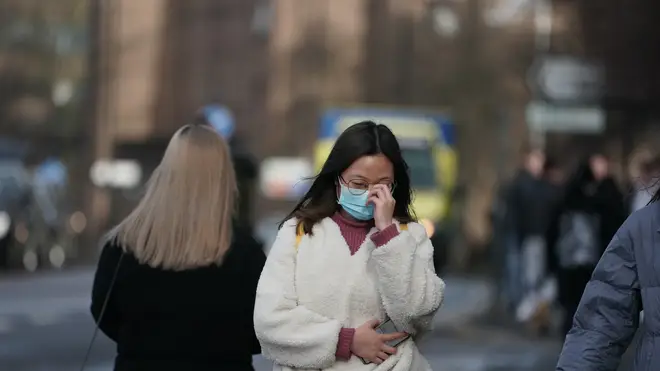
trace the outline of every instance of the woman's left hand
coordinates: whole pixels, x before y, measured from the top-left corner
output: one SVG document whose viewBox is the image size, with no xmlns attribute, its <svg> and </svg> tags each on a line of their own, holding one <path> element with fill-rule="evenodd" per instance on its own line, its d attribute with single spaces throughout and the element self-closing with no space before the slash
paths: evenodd
<svg viewBox="0 0 660 371">
<path fill-rule="evenodd" d="M 369 192 L 368 204 L 373 204 L 375 209 L 374 212 L 374 220 L 376 228 L 381 231 L 389 226 L 393 223 L 393 216 L 395 205 L 395 201 L 388 187 L 382 184 L 378 184 L 373 186 Z"/>
</svg>

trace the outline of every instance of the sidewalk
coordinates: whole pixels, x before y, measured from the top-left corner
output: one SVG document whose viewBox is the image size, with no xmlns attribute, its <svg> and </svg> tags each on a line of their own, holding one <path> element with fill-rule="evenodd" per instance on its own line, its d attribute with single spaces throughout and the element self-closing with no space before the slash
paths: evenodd
<svg viewBox="0 0 660 371">
<path fill-rule="evenodd" d="M 447 329 L 435 335 L 448 340 L 442 343 L 443 348 L 440 353 L 434 349 L 434 344 L 422 343 L 420 348 L 430 361 L 436 360 L 441 367 L 433 370 L 440 371 L 472 370 L 479 371 L 491 370 L 504 371 L 553 371 L 557 361 L 557 357 L 561 348 L 561 343 L 555 339 L 532 338 L 522 335 L 514 330 L 510 330 L 504 327 L 490 327 L 479 324 L 465 324 L 459 328 Z"/>
<path fill-rule="evenodd" d="M 84 302 L 84 310 L 87 310 L 94 270 L 90 268 L 77 268 L 75 269 L 56 272 L 46 272 L 34 274 L 8 275 L 0 276 L 0 297 L 13 299 L 1 301 L 0 312 L 9 310 L 24 306 L 25 302 L 36 302 L 49 303 L 51 308 L 53 303 L 65 299 L 71 300 L 70 307 L 81 306 L 81 302 Z M 439 327 L 452 326 L 467 322 L 474 318 L 484 316 L 491 308 L 495 299 L 495 287 L 486 279 L 481 277 L 471 278 L 450 276 L 443 278 L 446 284 L 443 303 L 441 308 L 435 316 L 435 325 Z"/>
<path fill-rule="evenodd" d="M 91 286 L 94 270 L 88 267 L 55 272 L 45 272 L 28 275 L 0 275 L 0 332 L 6 332 L 22 323 L 40 325 L 55 323 L 68 316 L 82 314 L 87 315 L 89 310 Z M 495 298 L 495 287 L 484 278 L 471 278 L 450 276 L 444 278 L 446 286 L 443 304 L 434 319 L 435 329 L 445 329 L 463 325 L 483 316 L 491 309 Z"/>
<path fill-rule="evenodd" d="M 491 309 L 495 302 L 496 296 L 496 289 L 494 285 L 486 279 L 482 277 L 466 278 L 468 277 L 449 277 L 444 278 L 446 285 L 443 304 L 434 319 L 434 324 L 436 329 L 450 328 L 463 325 L 487 314 Z"/>
<path fill-rule="evenodd" d="M 60 323 L 69 316 L 81 315 L 88 316 L 91 297 L 91 286 L 94 272 L 92 268 L 87 267 L 60 271 L 49 271 L 30 274 L 6 274 L 0 276 L 0 334 L 8 333 L 27 326 L 42 326 Z"/>
</svg>

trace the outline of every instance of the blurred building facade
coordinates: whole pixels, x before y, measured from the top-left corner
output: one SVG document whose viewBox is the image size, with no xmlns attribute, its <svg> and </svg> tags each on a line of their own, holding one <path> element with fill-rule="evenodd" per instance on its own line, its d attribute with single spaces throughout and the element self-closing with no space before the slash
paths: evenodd
<svg viewBox="0 0 660 371">
<path fill-rule="evenodd" d="M 48 145 L 48 141 L 68 140 L 81 142 L 82 122 L 78 114 L 85 95 L 85 81 L 87 74 L 87 35 L 89 31 L 86 0 L 64 0 L 57 3 L 51 2 L 44 3 L 34 0 L 2 0 L 0 4 L 0 134 L 22 140 L 32 139 L 52 151 L 58 151 L 58 144 Z"/>
<path fill-rule="evenodd" d="M 501 22 L 488 15 L 509 1 L 452 0 L 185 0 L 65 0 L 54 2 L 38 0 L 0 0 L 0 133 L 5 136 L 28 138 L 47 152 L 62 148 L 73 154 L 77 171 L 76 182 L 97 232 L 125 213 L 135 198 L 90 186 L 87 174 L 90 164 L 97 158 L 128 158 L 140 160 L 146 175 L 154 168 L 173 131 L 189 120 L 197 108 L 212 101 L 230 107 L 236 119 L 237 133 L 258 158 L 276 155 L 311 155 L 320 113 L 328 106 L 374 105 L 427 107 L 445 110 L 457 120 L 461 173 L 466 190 L 464 226 L 468 246 L 484 246 L 490 235 L 487 213 L 495 186 L 514 170 L 520 148 L 529 138 L 524 110 L 531 99 L 527 73 L 536 55 L 534 14 L 530 3 Z M 659 52 L 660 31 L 652 20 L 660 4 L 651 0 L 601 0 L 553 0 L 550 53 L 568 54 L 598 62 L 606 69 L 606 84 L 601 105 L 607 113 L 607 138 L 578 135 L 551 135 L 548 139 L 549 150 L 561 149 L 570 159 L 582 151 L 605 148 L 624 169 L 627 156 L 640 144 L 657 148 L 656 137 L 648 134 L 658 127 L 660 101 Z M 59 36 L 49 49 L 23 40 L 27 23 Z M 289 206 L 260 203 L 260 214 L 269 208 Z M 65 104 L 54 95 L 65 96 L 73 90 Z"/>
<path fill-rule="evenodd" d="M 237 135 L 251 145 L 259 126 L 265 121 L 265 99 L 267 38 L 253 28 L 255 11 L 260 3 L 256 0 L 236 2 L 229 0 L 220 1 L 208 0 L 179 1 L 175 0 L 119 0 L 105 3 L 99 10 L 100 17 L 98 79 L 98 101 L 94 134 L 95 144 L 93 158 L 123 158 L 138 159 L 147 175 L 155 168 L 173 132 L 192 118 L 196 110 L 208 103 L 220 103 L 230 108 L 237 123 Z M 90 210 L 100 229 L 124 215 L 135 200 L 114 197 L 106 190 L 91 188 Z"/>
<path fill-rule="evenodd" d="M 555 0 L 559 4 L 567 4 L 574 7 L 581 28 L 576 36 L 581 42 L 583 54 L 602 62 L 605 69 L 606 79 L 605 90 L 601 104 L 607 113 L 607 133 L 605 143 L 605 149 L 615 156 L 622 174 L 627 173 L 628 160 L 632 152 L 647 148 L 656 153 L 660 142 L 660 51 L 660 28 L 654 20 L 660 9 L 660 3 L 649 0 L 639 0 L 631 1 L 611 0 L 596 2 Z"/>
<path fill-rule="evenodd" d="M 1 0 L 0 5 L 0 124 L 1 160 L 23 165 L 28 171 L 48 157 L 60 158 L 66 164 L 73 179 L 69 184 L 68 203 L 72 211 L 82 206 L 86 182 L 86 157 L 89 139 L 86 128 L 88 123 L 83 116 L 84 106 L 89 105 L 87 85 L 90 25 L 88 15 L 88 0 L 65 0 L 54 2 L 44 2 L 37 0 Z"/>
<path fill-rule="evenodd" d="M 101 42 L 105 49 L 102 61 L 106 75 L 101 89 L 108 94 L 101 101 L 113 115 L 107 118 L 114 128 L 114 140 L 120 143 L 137 143 L 159 138 L 168 138 L 174 130 L 189 120 L 197 108 L 209 102 L 218 102 L 229 106 L 237 117 L 239 132 L 249 132 L 250 124 L 263 120 L 263 111 L 258 103 L 263 100 L 266 74 L 265 64 L 266 39 L 251 30 L 257 0 L 244 2 L 201 0 L 186 1 L 166 0 L 149 0 L 141 1 L 119 0 L 107 3 L 102 11 L 106 30 Z"/>
</svg>

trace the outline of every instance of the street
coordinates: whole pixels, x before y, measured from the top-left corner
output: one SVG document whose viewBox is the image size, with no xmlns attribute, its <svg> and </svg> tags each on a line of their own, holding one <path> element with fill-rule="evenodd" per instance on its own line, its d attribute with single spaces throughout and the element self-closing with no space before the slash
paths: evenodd
<svg viewBox="0 0 660 371">
<path fill-rule="evenodd" d="M 88 311 L 90 287 L 93 275 L 93 268 L 78 268 L 67 271 L 38 273 L 34 275 L 0 275 L 0 371 L 78 371 L 94 330 L 94 326 Z M 533 341 L 505 331 L 469 324 L 469 317 L 487 310 L 489 290 L 481 283 L 459 278 L 448 278 L 445 304 L 436 319 L 438 329 L 420 346 L 436 371 L 538 371 L 553 370 L 558 344 L 552 341 Z M 100 333 L 93 347 L 87 371 L 108 371 L 112 369 L 115 345 Z M 259 371 L 270 370 L 270 364 L 261 357 L 255 357 L 255 368 Z"/>
</svg>

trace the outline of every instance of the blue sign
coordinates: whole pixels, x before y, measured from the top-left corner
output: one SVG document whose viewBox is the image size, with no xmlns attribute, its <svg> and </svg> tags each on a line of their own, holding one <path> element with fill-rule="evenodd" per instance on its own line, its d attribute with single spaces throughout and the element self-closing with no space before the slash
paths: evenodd
<svg viewBox="0 0 660 371">
<path fill-rule="evenodd" d="M 215 129 L 220 135 L 226 139 L 230 139 L 233 135 L 235 130 L 235 124 L 233 115 L 229 109 L 221 105 L 213 104 L 214 105 L 209 105 L 203 108 L 203 114 L 205 115 L 206 119 Z"/>
<path fill-rule="evenodd" d="M 63 163 L 57 159 L 53 158 L 49 158 L 39 165 L 35 172 L 35 176 L 36 180 L 40 183 L 60 186 L 64 186 L 67 180 L 67 170 Z"/>
</svg>

